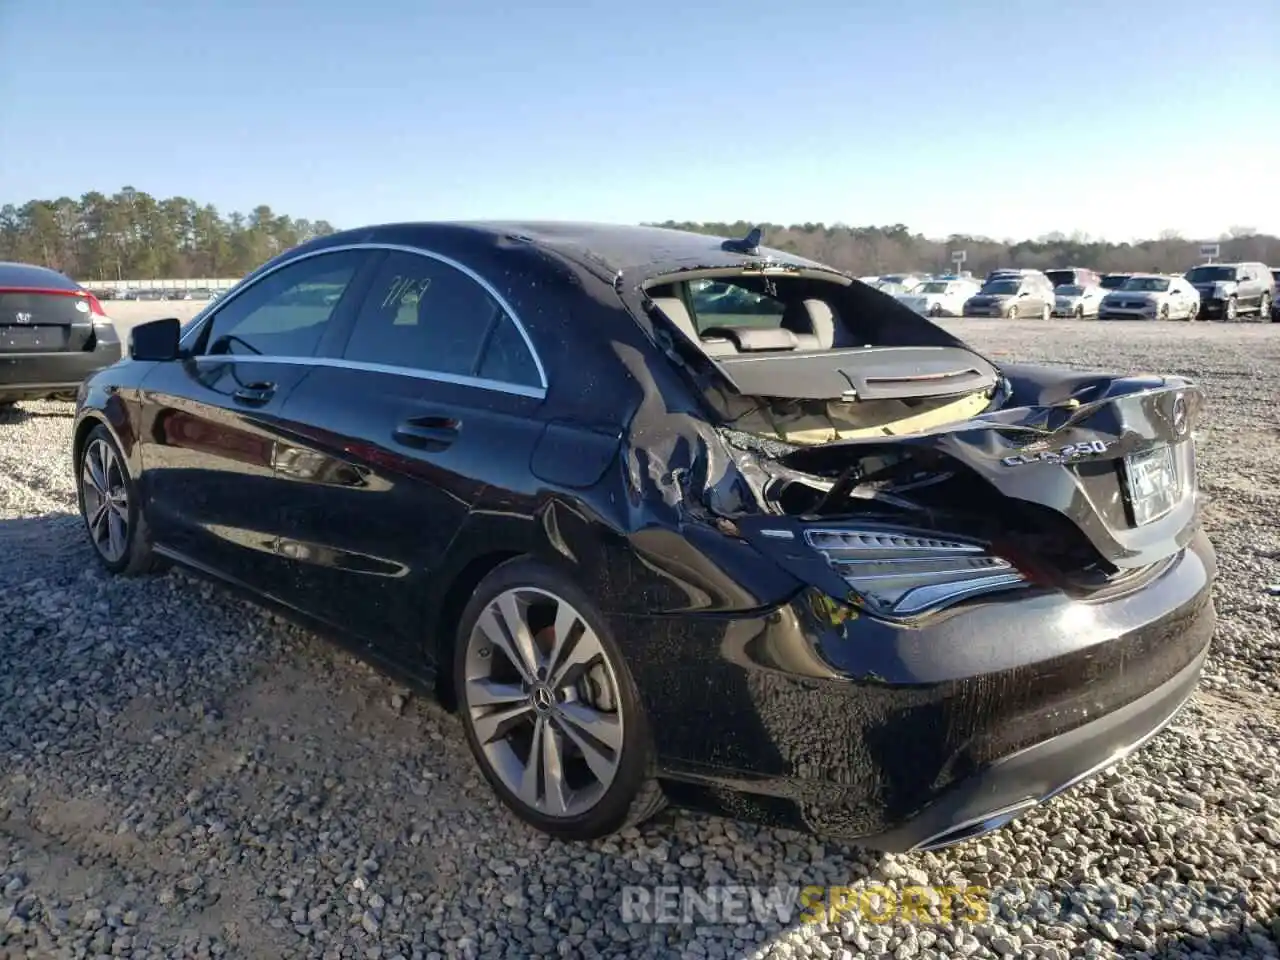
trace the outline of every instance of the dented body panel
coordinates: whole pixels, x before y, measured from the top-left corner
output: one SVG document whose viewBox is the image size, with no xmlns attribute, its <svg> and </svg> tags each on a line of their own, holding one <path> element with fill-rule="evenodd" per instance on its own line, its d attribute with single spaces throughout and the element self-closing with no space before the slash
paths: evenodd
<svg viewBox="0 0 1280 960">
<path fill-rule="evenodd" d="M 361 433 L 352 410 L 371 410 L 394 394 L 374 371 L 315 371 L 279 417 L 235 413 L 220 437 L 252 427 L 265 450 L 255 472 L 188 447 L 191 476 L 219 471 L 221 520 L 246 531 L 271 527 L 296 549 L 261 581 L 227 566 L 192 563 L 450 694 L 447 683 L 456 618 L 480 575 L 511 555 L 531 555 L 570 574 L 592 597 L 622 648 L 650 721 L 661 782 L 671 798 L 688 805 L 906 850 L 1010 807 L 1038 801 L 1153 733 L 1191 692 L 1213 625 L 1213 550 L 1197 526 L 1193 434 L 1204 404 L 1196 385 L 1175 377 L 1134 378 L 995 363 L 888 296 L 827 267 L 777 251 L 734 252 L 715 239 L 669 230 L 573 224 L 389 224 L 320 238 L 260 268 L 326 248 L 379 244 L 433 251 L 483 276 L 519 316 L 546 370 L 546 396 L 497 400 L 457 383 L 430 395 L 482 428 L 468 456 L 408 455 L 377 430 Z M 721 276 L 728 269 L 830 292 L 850 322 L 827 352 L 712 357 L 657 308 L 648 290 L 673 278 Z M 156 436 L 155 398 L 140 365 L 122 364 L 92 378 L 78 407 L 76 436 L 105 421 L 117 436 Z M 930 590 L 909 584 L 876 600 L 857 564 L 953 565 L 961 578 L 968 564 L 1002 588 L 929 607 Z M 1183 492 L 1165 513 L 1134 524 L 1125 472 L 1132 456 L 1172 448 Z M 829 539 L 887 545 L 869 560 L 813 547 L 815 531 Z M 157 462 L 126 444 L 145 500 L 156 492 Z M 360 380 L 335 413 L 325 384 Z M 804 366 L 822 376 L 781 376 L 779 369 Z M 181 393 L 179 374 L 155 378 Z"/>
</svg>

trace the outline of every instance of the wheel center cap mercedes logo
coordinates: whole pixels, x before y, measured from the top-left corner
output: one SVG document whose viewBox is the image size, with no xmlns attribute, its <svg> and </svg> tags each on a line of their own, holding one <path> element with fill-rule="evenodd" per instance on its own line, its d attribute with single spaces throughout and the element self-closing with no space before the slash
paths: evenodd
<svg viewBox="0 0 1280 960">
<path fill-rule="evenodd" d="M 532 703 L 536 710 L 540 712 L 545 712 L 551 709 L 556 703 L 556 699 L 554 694 L 548 686 L 540 685 L 534 688 L 532 692 Z"/>
</svg>

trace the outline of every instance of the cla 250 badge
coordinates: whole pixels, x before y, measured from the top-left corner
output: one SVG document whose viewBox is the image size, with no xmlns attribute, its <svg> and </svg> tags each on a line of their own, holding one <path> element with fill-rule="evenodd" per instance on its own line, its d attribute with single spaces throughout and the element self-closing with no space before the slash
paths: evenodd
<svg viewBox="0 0 1280 960">
<path fill-rule="evenodd" d="M 1069 444 L 1053 450 L 1045 450 L 1033 452 L 1027 452 L 1002 458 L 1002 463 L 1007 466 L 1015 466 L 1032 463 L 1044 462 L 1061 463 L 1086 457 L 1095 456 L 1105 453 L 1111 445 L 1109 441 L 1093 440 Z"/>
</svg>

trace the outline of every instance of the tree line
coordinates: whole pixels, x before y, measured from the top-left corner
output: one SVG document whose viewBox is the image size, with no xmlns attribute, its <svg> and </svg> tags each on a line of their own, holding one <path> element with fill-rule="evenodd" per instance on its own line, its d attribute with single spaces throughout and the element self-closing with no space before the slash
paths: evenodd
<svg viewBox="0 0 1280 960">
<path fill-rule="evenodd" d="M 161 200 L 128 186 L 109 196 L 98 192 L 0 207 L 0 259 L 43 264 L 82 281 L 162 278 L 239 277 L 283 250 L 312 238 L 334 232 L 332 224 L 280 215 L 264 204 L 247 213 L 221 214 L 215 206 L 180 196 Z M 927 238 L 904 225 L 853 227 L 841 224 L 698 223 L 669 221 L 656 225 L 741 238 L 757 225 L 763 228 L 764 244 L 837 266 L 859 276 L 911 271 L 946 272 L 952 268 L 952 252 L 965 250 L 965 268 L 980 276 L 997 267 L 1085 266 L 1108 272 L 1139 271 L 1181 272 L 1201 260 L 1199 242 L 1168 231 L 1155 239 L 1122 243 L 1059 233 L 1017 242 L 957 234 L 943 240 Z M 1280 266 L 1280 238 L 1245 227 L 1233 227 L 1220 237 L 1220 259 L 1260 261 Z"/>
<path fill-rule="evenodd" d="M 1140 272 L 1181 273 L 1204 260 L 1199 251 L 1203 241 L 1184 238 L 1170 230 L 1151 240 L 1118 243 L 1076 234 L 1053 233 L 1033 240 L 1005 241 L 956 233 L 942 241 L 911 232 L 906 225 L 856 227 L 810 223 L 789 226 L 746 223 L 699 223 L 668 221 L 653 225 L 731 237 L 745 237 L 755 225 L 762 227 L 765 245 L 839 267 L 860 276 L 916 271 L 945 274 L 953 269 L 952 253 L 963 250 L 967 257 L 962 267 L 981 277 L 996 268 L 1088 267 L 1104 272 Z M 1280 267 L 1280 238 L 1248 227 L 1234 227 L 1209 242 L 1218 242 L 1220 261 L 1256 261 Z"/>
<path fill-rule="evenodd" d="M 91 191 L 78 199 L 33 200 L 19 206 L 11 203 L 0 207 L 0 259 L 49 266 L 80 281 L 168 278 L 231 278 L 241 276 L 278 253 L 314 237 L 334 232 L 334 227 L 324 220 L 312 221 L 277 214 L 267 205 L 256 206 L 250 213 L 221 214 L 215 206 L 179 196 L 161 200 L 127 185 L 111 196 Z"/>
</svg>

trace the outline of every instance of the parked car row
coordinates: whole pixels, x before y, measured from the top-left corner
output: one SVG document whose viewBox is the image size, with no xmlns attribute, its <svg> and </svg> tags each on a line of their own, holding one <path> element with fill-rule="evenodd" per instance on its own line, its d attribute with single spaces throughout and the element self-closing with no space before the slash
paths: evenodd
<svg viewBox="0 0 1280 960">
<path fill-rule="evenodd" d="M 993 270 L 981 285 L 968 276 L 927 277 L 915 274 L 897 274 L 862 279 L 923 315 L 934 317 L 1071 318 L 1169 320 L 1222 319 L 1232 321 L 1249 314 L 1280 321 L 1276 292 L 1280 282 L 1280 270 L 1248 262 L 1199 265 L 1181 276 L 1152 273 L 1114 273 L 1103 275 L 1086 268 L 1070 267 L 1044 271 L 1029 268 Z"/>
</svg>

